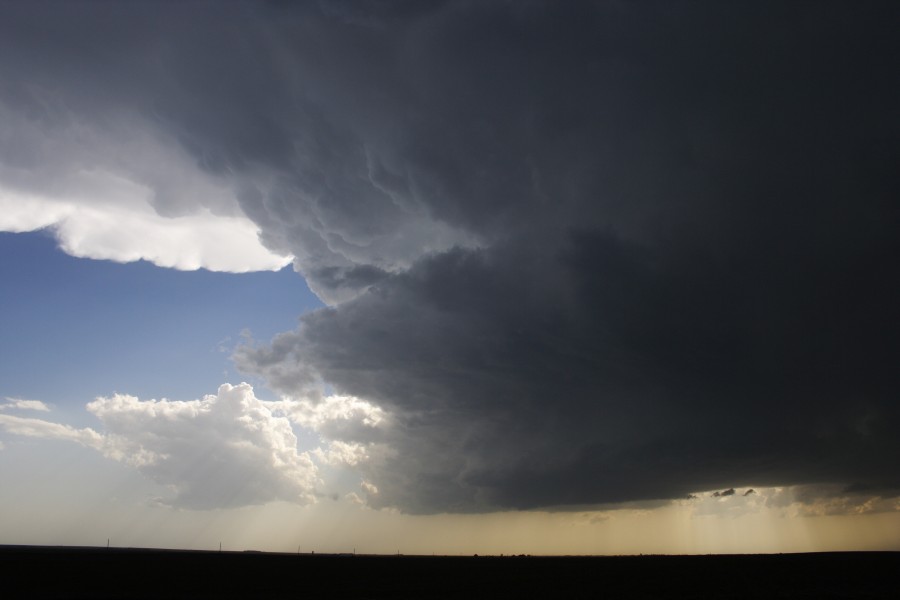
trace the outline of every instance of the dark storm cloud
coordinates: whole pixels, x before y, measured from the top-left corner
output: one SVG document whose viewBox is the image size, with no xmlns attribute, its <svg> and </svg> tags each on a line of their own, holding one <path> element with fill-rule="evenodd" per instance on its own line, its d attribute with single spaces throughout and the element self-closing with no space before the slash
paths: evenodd
<svg viewBox="0 0 900 600">
<path fill-rule="evenodd" d="M 266 245 L 296 255 L 295 265 L 333 306 L 304 316 L 299 330 L 237 353 L 238 364 L 287 394 L 301 394 L 320 378 L 340 391 L 375 401 L 393 416 L 383 441 L 392 449 L 362 468 L 378 490 L 369 501 L 417 512 L 490 510 L 684 497 L 692 491 L 753 486 L 824 483 L 897 490 L 900 348 L 896 165 L 900 163 L 897 10 L 893 3 L 405 3 L 235 5 L 206 14 L 201 5 L 99 17 L 95 10 L 77 29 L 41 14 L 26 24 L 52 30 L 41 42 L 2 19 L 3 44 L 20 50 L 0 63 L 21 80 L 45 76 L 88 112 L 126 105 L 141 114 L 147 126 L 174 135 L 201 167 L 234 187 L 245 213 L 259 225 Z M 84 81 L 76 80 L 65 64 L 83 65 Z M 5 91 L 6 105 L 21 101 Z"/>
<path fill-rule="evenodd" d="M 434 218 L 478 235 L 479 245 L 422 256 L 410 269 L 386 276 L 354 300 L 304 317 L 302 328 L 275 341 L 297 364 L 310 365 L 343 390 L 374 400 L 398 416 L 389 438 L 397 454 L 369 467 L 381 503 L 419 512 L 469 510 L 683 497 L 691 491 L 741 485 L 868 481 L 883 489 L 896 487 L 896 386 L 898 282 L 892 259 L 897 253 L 897 85 L 889 73 L 897 45 L 882 6 L 860 12 L 843 5 L 489 5 L 455 4 L 390 29 L 382 44 L 401 44 L 405 51 L 391 58 L 399 87 L 385 92 L 397 105 L 382 118 L 401 126 L 375 154 L 390 157 L 393 188 L 402 196 L 419 176 L 428 184 L 421 198 Z M 244 368 L 263 373 L 250 350 L 237 356 Z M 376 58 L 373 71 L 387 70 Z"/>
</svg>

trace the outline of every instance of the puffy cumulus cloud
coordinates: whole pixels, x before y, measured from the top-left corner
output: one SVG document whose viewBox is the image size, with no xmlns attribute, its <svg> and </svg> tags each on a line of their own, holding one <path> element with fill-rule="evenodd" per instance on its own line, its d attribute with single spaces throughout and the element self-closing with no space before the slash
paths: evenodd
<svg viewBox="0 0 900 600">
<path fill-rule="evenodd" d="M 265 404 L 277 414 L 284 415 L 294 424 L 317 435 L 322 444 L 311 452 L 311 456 L 320 464 L 332 467 L 348 468 L 358 474 L 364 474 L 376 469 L 393 456 L 394 451 L 386 442 L 386 434 L 392 426 L 392 419 L 383 409 L 358 397 L 335 394 L 302 399 L 287 398 Z"/>
<path fill-rule="evenodd" d="M 210 20 L 202 5 L 117 6 L 69 3 L 62 7 L 5 4 L 0 22 L 0 100 L 18 119 L 42 123 L 61 114 L 34 99 L 48 89 L 93 133 L 116 114 L 174 152 L 171 156 L 204 181 L 228 190 L 272 253 L 295 256 L 294 265 L 332 307 L 304 315 L 300 329 L 238 351 L 235 362 L 288 397 L 324 401 L 309 391 L 322 382 L 383 410 L 390 420 L 368 429 L 357 417 L 337 442 L 369 444 L 353 437 L 374 430 L 386 451 L 357 467 L 378 492 L 368 502 L 415 512 L 470 511 L 683 498 L 691 491 L 819 483 L 887 490 L 899 488 L 898 327 L 897 231 L 898 84 L 890 58 L 900 53 L 895 3 L 868 3 L 864 12 L 840 3 L 493 3 L 450 1 L 437 3 L 229 4 Z M 174 193 L 154 195 L 153 207 L 161 215 L 197 214 L 197 203 Z M 24 161 L 7 142 L 3 162 Z M 213 212 L 231 210 L 227 204 L 201 205 Z M 37 194 L 37 184 L 24 182 L 17 188 Z M 156 177 L 137 180 L 153 190 Z"/>
<path fill-rule="evenodd" d="M 352 467 L 364 462 L 368 461 L 370 457 L 366 447 L 361 444 L 344 442 L 336 440 L 328 443 L 326 448 L 319 447 L 314 450 L 313 454 L 320 463 L 336 466 L 347 466 Z"/>
<path fill-rule="evenodd" d="M 173 496 L 163 501 L 175 506 L 194 509 L 222 508 L 258 504 L 279 500 L 303 504 L 313 502 L 317 494 L 318 470 L 308 453 L 298 451 L 297 438 L 287 418 L 274 415 L 268 406 L 257 398 L 248 384 L 235 385 L 223 384 L 217 394 L 191 401 L 152 400 L 144 401 L 132 396 L 119 394 L 98 398 L 86 406 L 101 421 L 104 431 L 100 433 L 90 428 L 78 429 L 64 424 L 0 414 L 0 427 L 15 435 L 71 441 L 98 450 L 108 457 L 127 464 L 173 492 Z M 331 448 L 325 458 L 355 465 L 353 447 Z"/>
<path fill-rule="evenodd" d="M 292 422 L 316 432 L 325 438 L 340 441 L 369 441 L 377 439 L 380 431 L 389 425 L 390 420 L 384 410 L 363 399 L 351 396 L 339 395 L 330 395 L 316 399 L 305 398 L 297 399 L 286 398 L 278 402 L 269 403 L 270 407 L 284 413 Z"/>
<path fill-rule="evenodd" d="M 5 403 L 0 404 L 0 410 L 12 409 L 17 410 L 25 410 L 45 412 L 49 412 L 50 408 L 44 403 L 42 401 L 25 399 L 10 397 L 4 397 Z"/>
<path fill-rule="evenodd" d="M 307 453 L 298 451 L 296 436 L 287 418 L 274 416 L 271 410 L 253 394 L 252 388 L 246 384 L 235 386 L 223 384 L 216 393 L 195 401 L 142 401 L 132 396 L 120 395 L 95 399 L 86 408 L 100 419 L 108 433 L 104 453 L 111 457 L 131 464 L 157 482 L 172 487 L 175 493 L 172 504 L 198 509 L 259 504 L 275 500 L 305 503 L 313 501 L 318 471 Z"/>
</svg>

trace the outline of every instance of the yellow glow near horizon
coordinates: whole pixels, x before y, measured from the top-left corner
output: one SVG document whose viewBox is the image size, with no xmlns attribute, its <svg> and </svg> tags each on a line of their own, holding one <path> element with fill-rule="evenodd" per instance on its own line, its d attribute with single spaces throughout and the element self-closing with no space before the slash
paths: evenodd
<svg viewBox="0 0 900 600">
<path fill-rule="evenodd" d="M 122 505 L 111 511 L 89 511 L 81 522 L 39 518 L 32 510 L 27 521 L 10 520 L 2 543 L 97 545 L 108 536 L 119 546 L 206 549 L 216 549 L 220 540 L 228 550 L 251 549 L 288 552 L 349 552 L 383 554 L 513 554 L 558 555 L 764 553 L 869 550 L 900 550 L 900 512 L 835 516 L 790 516 L 760 513 L 737 516 L 692 516 L 689 510 L 675 505 L 646 511 L 623 510 L 604 513 L 507 512 L 478 515 L 448 515 L 414 516 L 350 507 L 298 507 L 284 503 L 233 510 L 198 512 L 156 507 L 127 510 Z M 39 533 L 33 529 L 36 520 L 44 521 Z"/>
<path fill-rule="evenodd" d="M 18 477 L 19 485 L 0 487 L 0 503 L 5 507 L 1 544 L 79 545 L 100 546 L 109 538 L 114 546 L 216 550 L 221 541 L 224 549 L 330 553 L 417 554 L 497 555 L 504 554 L 564 555 L 758 553 L 872 550 L 900 550 L 900 512 L 895 499 L 854 505 L 873 512 L 858 514 L 833 499 L 816 504 L 798 504 L 788 490 L 758 488 L 754 495 L 717 498 L 710 493 L 698 494 L 698 499 L 672 502 L 655 508 L 606 510 L 497 512 L 488 514 L 412 516 L 390 511 L 376 511 L 345 501 L 321 500 L 318 504 L 304 507 L 281 502 L 237 509 L 200 511 L 180 510 L 152 503 L 152 488 L 124 466 L 106 463 L 104 474 L 78 475 L 71 461 L 91 459 L 89 450 L 51 453 L 49 447 L 47 460 Z M 8 463 L 7 474 L 16 475 L 13 463 Z"/>
</svg>

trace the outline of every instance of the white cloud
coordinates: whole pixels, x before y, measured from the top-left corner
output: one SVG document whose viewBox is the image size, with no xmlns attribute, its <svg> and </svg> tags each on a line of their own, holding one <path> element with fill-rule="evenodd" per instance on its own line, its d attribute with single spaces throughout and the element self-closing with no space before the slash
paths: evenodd
<svg viewBox="0 0 900 600">
<path fill-rule="evenodd" d="M 312 452 L 316 459 L 321 463 L 333 466 L 348 466 L 353 467 L 369 460 L 370 457 L 367 446 L 361 444 L 344 442 L 335 440 L 328 443 L 327 447 L 323 448 L 317 448 Z"/>
<path fill-rule="evenodd" d="M 387 413 L 375 404 L 354 396 L 340 395 L 329 395 L 317 401 L 306 399 L 295 400 L 287 399 L 271 404 L 273 408 L 284 412 L 292 422 L 315 431 L 328 439 L 350 441 L 371 440 L 377 429 L 385 426 L 389 421 Z"/>
<path fill-rule="evenodd" d="M 314 502 L 324 484 L 320 481 L 318 466 L 356 469 L 383 459 L 389 449 L 377 439 L 388 419 L 382 409 L 358 397 L 333 395 L 316 402 L 307 399 L 270 402 L 259 400 L 248 383 L 237 385 L 222 384 L 216 394 L 192 401 L 146 400 L 120 393 L 88 402 L 86 409 L 101 421 L 102 431 L 0 413 L 0 428 L 15 435 L 76 442 L 134 468 L 157 483 L 169 488 L 173 495 L 161 502 L 180 507 L 204 509 L 251 505 L 280 500 L 301 504 Z M 321 446 L 308 452 L 301 452 L 291 423 L 321 436 Z M 0 408 L 47 410 L 41 402 L 8 398 Z M 369 497 L 377 494 L 377 488 L 367 483 L 362 488 Z"/>
<path fill-rule="evenodd" d="M 73 256 L 127 262 L 143 259 L 160 266 L 186 270 L 203 269 L 237 272 L 280 269 L 290 263 L 292 257 L 275 254 L 261 244 L 256 225 L 241 212 L 232 184 L 226 178 L 204 171 L 175 141 L 151 132 L 151 126 L 135 115 L 115 114 L 102 123 L 74 115 L 54 101 L 44 101 L 42 118 L 21 114 L 0 103 L 0 115 L 5 131 L 0 134 L 0 231 L 25 232 L 50 227 L 63 250 Z"/>
<path fill-rule="evenodd" d="M 214 216 L 205 210 L 200 214 L 172 218 L 162 217 L 148 210 L 138 211 L 85 211 L 56 225 L 56 232 L 63 250 L 75 256 L 128 262 L 143 259 L 162 267 L 190 270 L 204 268 L 214 271 L 240 272 L 279 269 L 290 263 L 290 258 L 272 255 L 258 241 L 256 227 L 246 218 Z"/>
<path fill-rule="evenodd" d="M 0 410 L 10 409 L 27 410 L 47 412 L 51 409 L 43 402 L 36 400 L 32 400 L 9 397 L 5 397 L 6 404 L 0 404 Z"/>
<path fill-rule="evenodd" d="M 292 422 L 319 435 L 324 444 L 312 451 L 312 455 L 320 464 L 332 467 L 357 467 L 375 460 L 381 459 L 392 451 L 380 440 L 390 420 L 384 410 L 370 402 L 354 396 L 342 395 L 331 395 L 316 399 L 305 398 L 298 400 L 286 398 L 280 401 L 265 403 L 278 414 L 283 414 Z"/>
<path fill-rule="evenodd" d="M 251 386 L 223 384 L 217 394 L 191 401 L 150 400 L 142 401 L 133 396 L 119 394 L 98 398 L 87 405 L 88 410 L 99 418 L 105 429 L 103 435 L 89 428 L 79 429 L 61 424 L 0 414 L 0 426 L 15 435 L 73 441 L 102 452 L 106 456 L 129 465 L 175 493 L 166 502 L 174 506 L 198 509 L 222 508 L 258 504 L 279 500 L 301 504 L 314 503 L 319 480 L 316 467 L 308 453 L 297 451 L 297 439 L 287 418 L 275 416 L 267 405 L 255 397 Z"/>
<path fill-rule="evenodd" d="M 94 206 L 77 198 L 58 199 L 12 192 L 0 186 L 0 230 L 14 232 L 30 231 L 46 227 L 52 228 L 62 250 L 77 257 L 128 262 L 144 259 L 158 266 L 187 270 L 205 268 L 214 271 L 242 272 L 279 269 L 290 263 L 291 258 L 275 255 L 262 246 L 258 239 L 256 226 L 244 216 L 216 216 L 206 208 L 195 214 L 176 217 L 165 217 L 157 214 L 147 202 L 127 202 L 114 206 Z M 131 191 L 136 194 L 141 191 L 137 188 Z"/>
<path fill-rule="evenodd" d="M 96 399 L 86 407 L 101 420 L 109 433 L 109 441 L 104 451 L 109 456 L 132 464 L 159 483 L 172 486 L 176 493 L 173 504 L 195 508 L 209 508 L 258 504 L 276 500 L 285 500 L 301 504 L 313 502 L 318 472 L 308 454 L 297 451 L 297 439 L 287 418 L 275 416 L 263 402 L 256 398 L 249 384 L 234 386 L 223 384 L 216 394 L 192 401 L 141 401 L 133 396 L 121 395 Z"/>
</svg>

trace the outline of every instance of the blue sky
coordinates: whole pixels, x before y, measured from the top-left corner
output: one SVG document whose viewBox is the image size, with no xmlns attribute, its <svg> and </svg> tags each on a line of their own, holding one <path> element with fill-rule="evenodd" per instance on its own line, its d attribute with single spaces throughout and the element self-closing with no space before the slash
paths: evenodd
<svg viewBox="0 0 900 600">
<path fill-rule="evenodd" d="M 195 399 L 214 392 L 223 381 L 237 383 L 249 377 L 236 372 L 229 358 L 243 331 L 250 331 L 255 340 L 266 341 L 279 332 L 295 328 L 300 314 L 323 305 L 309 290 L 302 277 L 287 266 L 279 272 L 219 273 L 205 270 L 185 271 L 161 268 L 144 261 L 124 263 L 76 258 L 63 253 L 51 233 L 0 233 L 0 328 L 3 332 L 3 359 L 0 363 L 0 396 L 39 399 L 63 409 L 80 409 L 94 397 L 119 392 L 146 398 Z"/>
</svg>

